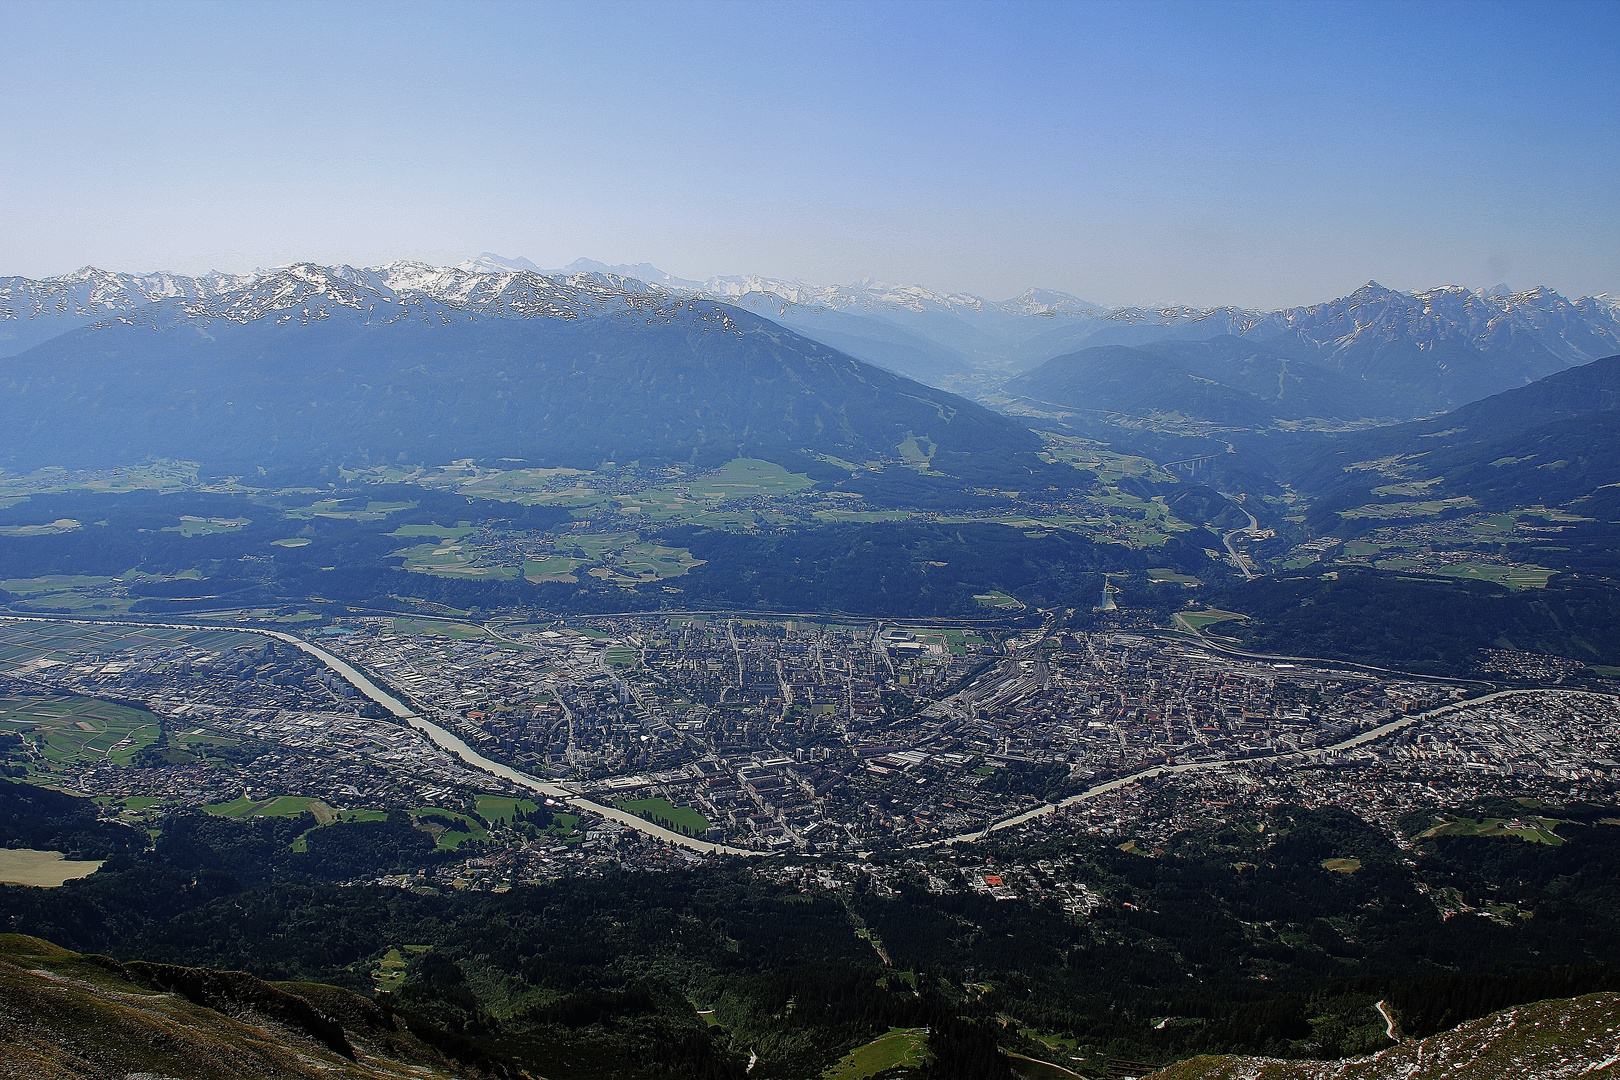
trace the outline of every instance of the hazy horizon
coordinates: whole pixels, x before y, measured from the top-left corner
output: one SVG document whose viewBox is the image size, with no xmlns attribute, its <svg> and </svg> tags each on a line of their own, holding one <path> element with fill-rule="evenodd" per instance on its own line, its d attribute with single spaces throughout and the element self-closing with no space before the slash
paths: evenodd
<svg viewBox="0 0 1620 1080">
<path fill-rule="evenodd" d="M 582 256 L 557 266 L 541 265 L 523 255 L 486 251 L 460 258 L 441 261 L 404 257 L 386 262 L 368 263 L 341 259 L 319 264 L 329 266 L 346 265 L 359 269 L 379 269 L 393 262 L 420 262 L 435 266 L 453 266 L 470 262 L 490 254 L 507 261 L 535 263 L 535 271 L 544 274 L 563 273 L 577 262 L 596 262 L 624 272 L 630 277 L 639 265 L 648 265 L 672 278 L 701 284 L 712 280 L 753 276 L 772 277 L 748 271 L 724 273 L 698 279 L 640 260 L 618 263 Z M 1589 295 L 1614 295 L 1615 290 L 1602 290 L 1598 293 L 1567 293 L 1545 283 L 1493 282 L 1489 284 L 1457 282 L 1439 282 L 1407 288 L 1372 278 L 1298 304 L 1268 306 L 1241 302 L 1206 306 L 1264 310 L 1274 310 L 1342 299 L 1370 283 L 1410 294 L 1445 287 L 1463 287 L 1481 293 L 1507 286 L 1512 293 L 1528 292 L 1541 287 L 1549 287 L 1572 300 Z M 86 264 L 53 274 L 31 276 L 34 280 L 65 277 L 89 268 L 111 273 L 126 273 L 136 275 L 171 274 L 195 277 L 214 272 L 240 274 L 267 273 L 314 260 L 296 259 L 269 266 L 254 266 L 241 270 L 224 270 L 217 266 L 198 270 L 180 270 L 170 267 L 137 269 Z M 787 277 L 775 279 L 813 286 L 912 286 L 920 283 L 867 278 L 844 281 L 810 281 L 804 278 Z M 1008 295 L 986 295 L 960 289 L 938 288 L 935 292 L 972 295 L 984 300 L 1002 302 L 1012 300 L 1026 291 L 1052 288 L 1038 283 Z M 1176 298 L 1167 297 L 1105 305 L 1114 308 L 1174 306 L 1184 303 Z M 1079 300 L 1102 303 L 1089 296 L 1076 296 Z M 0 268 L 0 277 L 11 276 Z"/>
</svg>

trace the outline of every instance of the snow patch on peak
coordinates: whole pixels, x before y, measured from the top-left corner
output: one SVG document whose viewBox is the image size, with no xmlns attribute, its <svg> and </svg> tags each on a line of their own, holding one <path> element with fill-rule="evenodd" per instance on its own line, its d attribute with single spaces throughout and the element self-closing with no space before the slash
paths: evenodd
<svg viewBox="0 0 1620 1080">
<path fill-rule="evenodd" d="M 664 287 L 698 291 L 703 289 L 703 282 L 676 277 L 648 263 L 612 265 L 581 257 L 555 273 L 567 276 L 581 274 L 597 274 L 611 277 L 624 278 Z"/>
<path fill-rule="evenodd" d="M 1031 315 L 1049 317 L 1060 315 L 1087 315 L 1098 316 L 1106 314 L 1108 309 L 1061 291 L 1041 288 L 1029 288 L 1017 296 L 1002 302 L 997 306 L 1012 314 Z"/>
</svg>

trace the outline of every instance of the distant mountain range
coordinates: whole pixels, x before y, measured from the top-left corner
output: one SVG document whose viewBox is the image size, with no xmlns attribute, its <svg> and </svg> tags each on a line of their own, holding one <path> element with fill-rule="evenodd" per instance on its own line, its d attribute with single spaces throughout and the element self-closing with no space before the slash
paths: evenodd
<svg viewBox="0 0 1620 1080">
<path fill-rule="evenodd" d="M 422 309 L 436 305 L 482 314 L 530 304 L 571 310 L 582 287 L 592 293 L 591 305 L 614 304 L 613 293 L 714 300 L 755 313 L 841 352 L 928 384 L 994 400 L 1007 380 L 1059 357 L 1073 357 L 1090 348 L 1159 346 L 1143 359 L 1141 386 L 1130 390 L 1117 380 L 1109 398 L 1067 400 L 1072 407 L 1112 409 L 1126 399 L 1152 403 L 1188 375 L 1252 395 L 1253 364 L 1246 384 L 1227 386 L 1221 373 L 1199 367 L 1199 356 L 1231 356 L 1231 344 L 1167 354 L 1164 342 L 1239 338 L 1267 363 L 1295 362 L 1296 385 L 1255 406 L 1224 394 L 1210 417 L 1291 418 L 1302 409 L 1325 417 L 1408 418 L 1430 415 L 1620 351 L 1620 300 L 1607 294 L 1570 300 L 1545 287 L 1519 292 L 1446 286 L 1412 294 L 1368 284 L 1339 300 L 1269 312 L 1231 307 L 1107 308 L 1061 292 L 1035 289 L 1005 301 L 878 282 L 828 286 L 749 275 L 693 280 L 675 277 L 648 264 L 611 265 L 585 260 L 544 275 L 528 260 L 485 253 L 451 268 L 404 262 L 374 269 L 329 268 L 342 287 L 384 288 Z M 262 304 L 266 281 L 285 282 L 289 268 L 238 275 L 118 274 L 88 268 L 53 279 L 0 278 L 0 356 L 13 355 L 74 328 L 162 301 L 189 300 L 197 311 Z M 1113 362 L 1119 379 L 1129 380 L 1117 352 L 1081 363 Z M 1006 392 L 1023 397 L 1034 384 L 1018 384 Z"/>
<path fill-rule="evenodd" d="M 900 456 L 903 444 L 961 483 L 994 476 L 1015 487 L 1029 487 L 1031 475 L 1081 476 L 1038 459 L 1039 437 L 1005 416 L 843 354 L 750 313 L 709 299 L 604 274 L 489 273 L 402 263 L 374 271 L 301 264 L 245 279 L 169 279 L 84 273 L 45 283 L 9 283 L 9 296 L 28 300 L 16 325 L 65 329 L 0 366 L 0 465 L 11 470 L 47 465 L 96 465 L 175 456 L 222 468 L 517 458 L 534 465 L 598 466 L 604 461 L 719 463 L 740 456 L 762 456 L 837 480 L 849 471 L 817 459 L 828 455 L 857 463 Z"/>
</svg>

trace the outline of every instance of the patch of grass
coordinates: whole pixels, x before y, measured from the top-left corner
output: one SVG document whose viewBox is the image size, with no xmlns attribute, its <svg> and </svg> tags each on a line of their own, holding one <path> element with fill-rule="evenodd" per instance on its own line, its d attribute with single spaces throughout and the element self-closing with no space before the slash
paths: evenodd
<svg viewBox="0 0 1620 1080">
<path fill-rule="evenodd" d="M 895 1029 L 852 1051 L 822 1073 L 825 1080 L 865 1080 L 891 1069 L 921 1069 L 930 1059 L 927 1048 L 928 1034 L 925 1028 Z"/>
<path fill-rule="evenodd" d="M 681 576 L 702 562 L 692 556 L 689 550 L 642 541 L 635 532 L 572 534 L 559 542 L 555 553 L 546 559 L 526 564 L 524 573 L 532 580 L 577 580 L 577 570 L 585 566 L 589 575 L 613 584 L 640 584 Z"/>
<path fill-rule="evenodd" d="M 1506 565 L 1478 562 L 1450 563 L 1431 565 L 1424 558 L 1393 558 L 1379 560 L 1374 564 L 1380 569 L 1397 571 L 1410 570 L 1468 580 L 1481 580 L 1501 584 L 1515 590 L 1545 587 L 1548 581 L 1557 571 L 1533 565 Z"/>
<path fill-rule="evenodd" d="M 81 523 L 73 519 L 59 519 L 49 523 L 14 526 L 0 526 L 0 536 L 9 537 L 29 537 L 55 535 L 76 530 L 81 527 Z"/>
<path fill-rule="evenodd" d="M 404 982 L 409 956 L 426 952 L 431 947 L 426 945 L 405 945 L 388 949 L 372 970 L 372 978 L 375 989 L 380 992 L 390 992 L 397 989 Z"/>
<path fill-rule="evenodd" d="M 1493 817 L 1476 818 L 1468 817 L 1452 817 L 1448 816 L 1418 835 L 1418 839 L 1442 836 L 1475 836 L 1491 838 L 1516 838 L 1529 842 L 1560 846 L 1567 842 L 1553 831 L 1560 821 L 1544 817 L 1531 817 L 1508 819 Z"/>
<path fill-rule="evenodd" d="M 283 796 L 270 800 L 255 811 L 253 816 L 276 817 L 295 817 L 307 812 L 312 814 L 320 825 L 328 824 L 337 819 L 338 814 L 330 805 L 317 798 L 294 796 Z"/>
<path fill-rule="evenodd" d="M 478 814 L 491 824 L 510 823 L 515 813 L 531 813 L 538 809 L 537 804 L 527 799 L 480 794 L 475 798 Z"/>
<path fill-rule="evenodd" d="M 1104 449 L 1102 444 L 1089 440 L 1043 432 L 1037 432 L 1046 444 L 1042 456 L 1052 461 L 1061 461 L 1083 471 L 1094 474 L 1103 485 L 1114 484 L 1123 479 L 1147 479 L 1159 482 L 1174 482 L 1177 478 L 1148 458 L 1116 453 Z"/>
<path fill-rule="evenodd" d="M 15 667 L 42 660 L 65 661 L 73 654 L 95 650 L 102 664 L 119 659 L 116 654 L 124 650 L 152 646 L 194 645 L 221 653 L 241 644 L 262 645 L 262 638 L 227 630 L 200 630 L 169 628 L 87 626 L 64 623 L 6 622 L 0 617 L 0 667 Z"/>
<path fill-rule="evenodd" d="M 389 502 L 371 500 L 363 509 L 353 506 L 346 506 L 351 500 L 328 499 L 315 502 L 308 506 L 287 510 L 284 516 L 295 519 L 322 518 L 362 521 L 381 521 L 390 514 L 415 507 L 417 503 L 413 501 Z"/>
<path fill-rule="evenodd" d="M 690 482 L 689 489 L 698 497 L 730 499 L 767 495 L 782 495 L 793 494 L 815 485 L 805 474 L 792 473 L 779 465 L 759 459 L 737 458 L 727 463 L 714 473 Z"/>
<path fill-rule="evenodd" d="M 405 569 L 439 576 L 464 578 L 511 579 L 519 575 L 520 567 L 510 565 L 478 565 L 476 561 L 480 553 L 476 548 L 456 542 L 432 543 L 404 549 Z"/>
<path fill-rule="evenodd" d="M 1436 516 L 1448 510 L 1477 505 L 1471 496 L 1459 496 L 1454 498 L 1371 504 L 1338 512 L 1341 517 L 1348 519 L 1364 519 L 1393 520 Z"/>
<path fill-rule="evenodd" d="M 224 519 L 220 518 L 205 518 L 190 516 L 181 516 L 179 525 L 164 527 L 163 532 L 177 532 L 187 538 L 212 535 L 234 531 L 252 523 L 249 519 L 243 518 Z"/>
<path fill-rule="evenodd" d="M 318 798 L 298 796 L 282 796 L 261 800 L 251 800 L 242 795 L 228 802 L 204 806 L 203 811 L 215 816 L 239 820 L 255 817 L 296 817 L 307 812 L 314 815 L 319 825 L 325 825 L 339 819 L 339 812 Z"/>
<path fill-rule="evenodd" d="M 0 848 L 0 883 L 49 888 L 61 886 L 67 881 L 85 877 L 99 869 L 104 860 L 84 861 L 65 861 L 62 852 Z"/>
<path fill-rule="evenodd" d="M 523 574 L 526 579 L 534 583 L 553 581 L 571 583 L 576 583 L 578 578 L 574 571 L 586 564 L 586 559 L 557 555 L 551 555 L 539 560 L 526 560 L 523 566 Z"/>
<path fill-rule="evenodd" d="M 392 631 L 397 634 L 409 634 L 438 636 L 459 640 L 486 639 L 490 636 L 480 626 L 464 623 L 444 622 L 436 620 L 403 618 L 395 618 Z"/>
<path fill-rule="evenodd" d="M 1363 867 L 1360 860 L 1355 858 L 1330 858 L 1322 861 L 1320 865 L 1327 870 L 1351 875 Z"/>
<path fill-rule="evenodd" d="M 616 800 L 614 806 L 678 832 L 685 832 L 698 837 L 711 826 L 709 820 L 690 807 L 677 807 L 662 798 L 631 800 Z"/>
<path fill-rule="evenodd" d="M 1169 568 L 1150 568 L 1146 571 L 1150 580 L 1156 582 L 1168 582 L 1179 583 L 1185 586 L 1192 587 L 1200 586 L 1204 583 L 1199 578 L 1179 573 Z"/>
<path fill-rule="evenodd" d="M 982 606 L 1004 611 L 1023 610 L 1025 605 L 1015 597 L 1005 592 L 998 590 L 983 594 L 975 594 L 974 600 Z"/>
<path fill-rule="evenodd" d="M 309 538 L 297 537 L 278 539 L 272 542 L 273 546 L 278 546 L 286 548 L 300 548 L 308 545 L 312 542 Z"/>
<path fill-rule="evenodd" d="M 117 583 L 118 579 L 109 577 L 78 575 L 49 575 L 35 578 L 16 578 L 0 580 L 0 588 L 17 595 L 31 597 L 39 594 L 61 592 L 75 589 L 99 587 Z"/>
<path fill-rule="evenodd" d="M 441 850 L 455 850 L 468 841 L 479 841 L 487 839 L 487 831 L 481 823 L 467 814 L 440 808 L 428 807 L 409 811 L 417 828 L 427 832 L 435 838 L 437 848 Z"/>
<path fill-rule="evenodd" d="M 553 822 L 543 833 L 563 842 L 568 843 L 577 843 L 583 840 L 582 836 L 578 834 L 577 829 L 579 819 L 578 815 L 566 813 L 554 813 Z"/>
</svg>

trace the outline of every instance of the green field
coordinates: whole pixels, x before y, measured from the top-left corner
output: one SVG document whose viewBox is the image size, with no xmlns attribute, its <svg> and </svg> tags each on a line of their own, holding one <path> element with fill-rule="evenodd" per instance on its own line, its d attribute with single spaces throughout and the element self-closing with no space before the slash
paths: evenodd
<svg viewBox="0 0 1620 1080">
<path fill-rule="evenodd" d="M 701 563 L 685 548 L 669 547 L 641 540 L 636 532 L 614 532 L 610 533 L 571 534 L 558 542 L 556 553 L 547 559 L 528 563 L 524 573 L 532 580 L 576 580 L 579 567 L 589 567 L 586 574 L 612 584 L 639 584 L 680 576 Z"/>
<path fill-rule="evenodd" d="M 548 581 L 577 582 L 578 578 L 574 571 L 586 564 L 587 559 L 558 555 L 551 555 L 542 559 L 525 561 L 523 568 L 524 575 L 530 582 L 539 583 Z"/>
<path fill-rule="evenodd" d="M 1387 519 L 1392 520 L 1436 516 L 1448 510 L 1476 505 L 1474 499 L 1468 496 L 1459 496 L 1453 498 L 1397 502 L 1378 504 L 1368 504 L 1349 510 L 1338 511 L 1339 515 L 1347 519 Z"/>
<path fill-rule="evenodd" d="M 1322 861 L 1320 865 L 1327 870 L 1351 875 L 1362 868 L 1361 860 L 1354 858 L 1330 858 Z"/>
<path fill-rule="evenodd" d="M 520 567 L 515 565 L 485 566 L 477 565 L 478 549 L 469 545 L 453 542 L 417 545 L 397 553 L 405 556 L 404 568 L 408 570 L 448 577 L 494 579 L 514 579 L 520 574 Z"/>
<path fill-rule="evenodd" d="M 479 815 L 492 824 L 501 824 L 508 823 L 512 820 L 514 813 L 531 813 L 538 809 L 537 804 L 527 799 L 480 794 L 476 798 L 477 811 Z"/>
<path fill-rule="evenodd" d="M 1560 846 L 1567 842 L 1553 831 L 1560 822 L 1555 819 L 1531 816 L 1520 819 L 1507 819 L 1494 817 L 1476 818 L 1469 817 L 1455 818 L 1448 816 L 1418 835 L 1418 839 L 1440 836 L 1474 836 L 1494 838 L 1516 838 L 1529 842 Z"/>
<path fill-rule="evenodd" d="M 44 738 L 41 756 L 52 766 L 63 767 L 105 762 L 124 765 L 141 749 L 157 741 L 160 718 L 144 710 L 84 697 L 0 697 L 0 730 L 19 731 L 28 739 Z"/>
<path fill-rule="evenodd" d="M 1025 606 L 1021 601 L 1007 593 L 1000 591 L 993 591 L 988 593 L 974 595 L 974 600 L 982 606 L 998 610 L 1007 611 L 1023 610 Z"/>
<path fill-rule="evenodd" d="M 240 820 L 252 817 L 295 817 L 307 812 L 316 818 L 318 825 L 326 825 L 339 818 L 339 812 L 320 799 L 300 796 L 284 796 L 263 800 L 249 800 L 241 796 L 227 803 L 204 806 L 204 811 L 215 816 Z"/>
<path fill-rule="evenodd" d="M 1064 462 L 1078 469 L 1095 474 L 1102 484 L 1113 484 L 1122 479 L 1146 479 L 1158 482 L 1173 482 L 1178 478 L 1148 458 L 1115 453 L 1102 448 L 1103 444 L 1080 438 L 1059 435 L 1043 431 L 1038 433 L 1046 444 L 1042 457 L 1055 462 Z"/>
<path fill-rule="evenodd" d="M 196 486 L 199 465 L 195 462 L 161 460 L 138 466 L 125 466 L 102 470 L 69 471 L 59 467 L 47 467 L 22 476 L 6 477 L 0 481 L 0 498 L 13 499 L 30 495 L 64 491 L 121 492 L 148 490 L 162 492 L 179 491 Z"/>
<path fill-rule="evenodd" d="M 631 800 L 616 800 L 613 805 L 652 822 L 677 831 L 699 836 L 711 826 L 709 820 L 690 807 L 677 807 L 662 798 Z"/>
<path fill-rule="evenodd" d="M 1427 565 L 1424 559 L 1390 558 L 1377 560 L 1375 564 L 1379 569 L 1399 571 L 1408 570 L 1469 580 L 1482 580 L 1504 585 L 1512 589 L 1544 588 L 1556 571 L 1532 565 L 1505 565 L 1477 562 L 1450 563 L 1433 566 Z"/>
<path fill-rule="evenodd" d="M 392 513 L 415 507 L 417 503 L 413 501 L 390 502 L 370 500 L 364 509 L 351 507 L 345 508 L 343 504 L 349 500 L 326 499 L 318 501 L 308 506 L 285 511 L 285 517 L 294 519 L 323 518 L 362 521 L 380 521 Z"/>
<path fill-rule="evenodd" d="M 445 622 L 425 619 L 395 618 L 392 631 L 397 634 L 409 634 L 439 636 L 458 640 L 477 639 L 486 639 L 490 636 L 479 626 L 467 623 Z"/>
<path fill-rule="evenodd" d="M 427 807 L 409 811 L 417 827 L 433 835 L 439 850 L 455 850 L 468 841 L 479 841 L 487 839 L 487 831 L 478 820 L 466 814 L 440 808 Z M 466 828 L 455 828 L 450 822 L 460 823 Z"/>
<path fill-rule="evenodd" d="M 553 817 L 553 824 L 543 831 L 555 839 L 568 843 L 576 843 L 584 839 L 576 831 L 579 820 L 579 815 L 564 813 L 555 813 Z"/>
<path fill-rule="evenodd" d="M 117 584 L 119 579 L 108 577 L 77 575 L 50 575 L 33 578 L 16 578 L 0 580 L 0 589 L 29 598 L 45 594 Z"/>
<path fill-rule="evenodd" d="M 34 604 L 49 608 L 65 608 L 77 615 L 81 614 L 93 617 L 104 614 L 126 612 L 133 602 L 128 598 L 109 595 L 121 584 L 117 578 L 83 575 L 50 575 L 41 577 L 0 580 L 0 588 Z"/>
<path fill-rule="evenodd" d="M 927 1049 L 928 1035 L 924 1028 L 896 1029 L 852 1051 L 821 1074 L 827 1080 L 862 1080 L 896 1068 L 921 1069 L 930 1059 Z"/>
<path fill-rule="evenodd" d="M 177 532 L 186 537 L 208 536 L 237 530 L 251 523 L 248 518 L 236 518 L 230 519 L 212 518 L 208 519 L 191 516 L 181 516 L 179 525 L 164 527 L 163 532 Z"/>
<path fill-rule="evenodd" d="M 426 945 L 406 945 L 388 949 L 384 955 L 377 963 L 372 972 L 373 985 L 378 992 L 390 992 L 396 989 L 404 982 L 408 963 L 408 957 L 426 952 L 431 947 Z"/>
<path fill-rule="evenodd" d="M 59 519 L 48 523 L 0 527 L 0 536 L 11 537 L 25 537 L 55 535 L 76 530 L 81 527 L 81 523 L 73 519 Z"/>
<path fill-rule="evenodd" d="M 1168 582 L 1179 583 L 1185 586 L 1192 587 L 1200 586 L 1204 583 L 1199 578 L 1179 573 L 1169 568 L 1148 568 L 1147 573 L 1150 580 L 1156 582 Z"/>
</svg>

